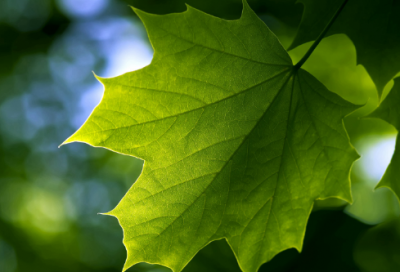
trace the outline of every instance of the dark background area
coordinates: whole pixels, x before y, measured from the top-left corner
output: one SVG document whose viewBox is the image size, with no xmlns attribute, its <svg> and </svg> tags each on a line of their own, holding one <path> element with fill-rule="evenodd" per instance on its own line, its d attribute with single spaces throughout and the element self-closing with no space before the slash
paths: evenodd
<svg viewBox="0 0 400 272">
<path fill-rule="evenodd" d="M 152 50 L 143 27 L 128 5 L 159 14 L 185 11 L 185 2 L 201 10 L 226 19 L 234 19 L 240 16 L 242 5 L 240 0 L 227 0 L 222 1 L 198 0 L 0 0 L 0 272 L 121 271 L 126 255 L 122 242 L 122 231 L 116 219 L 97 213 L 111 211 L 140 174 L 143 161 L 78 143 L 57 148 L 63 141 L 82 125 L 101 98 L 103 89 L 93 76 L 92 71 L 103 77 L 110 77 L 138 69 L 150 63 L 152 56 Z M 387 189 L 372 190 L 384 172 L 393 152 L 396 130 L 383 121 L 361 118 L 377 106 L 376 89 L 364 68 L 356 65 L 354 46 L 345 35 L 335 35 L 323 40 L 304 67 L 325 84 L 328 88 L 354 103 L 366 105 L 345 120 L 352 143 L 363 157 L 354 165 L 352 173 L 354 204 L 348 205 L 340 201 L 317 201 L 306 232 L 303 252 L 299 254 L 293 249 L 285 251 L 261 267 L 261 271 L 400 271 L 400 242 L 399 205 L 393 194 Z M 292 0 L 249 0 L 249 4 L 277 35 L 287 49 L 301 19 L 303 7 Z M 184 271 L 240 271 L 235 259 L 226 242 L 217 240 L 201 251 Z M 163 267 L 139 263 L 128 271 L 170 271 Z M 306 44 L 289 52 L 294 61 L 298 61 L 310 45 Z M 389 82 L 385 93 L 392 87 Z"/>
</svg>

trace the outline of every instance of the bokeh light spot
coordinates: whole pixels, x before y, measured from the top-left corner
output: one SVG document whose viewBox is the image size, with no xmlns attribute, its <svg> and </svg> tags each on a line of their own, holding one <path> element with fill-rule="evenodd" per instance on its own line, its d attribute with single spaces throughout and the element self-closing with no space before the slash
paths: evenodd
<svg viewBox="0 0 400 272">
<path fill-rule="evenodd" d="M 389 135 L 385 136 L 377 135 L 370 135 L 362 138 L 354 144 L 361 157 L 354 165 L 352 172 L 352 184 L 353 204 L 346 207 L 345 212 L 349 215 L 367 224 L 375 225 L 400 215 L 400 210 L 398 202 L 393 192 L 386 188 L 379 189 L 375 191 L 374 189 L 376 185 L 380 180 L 385 172 L 391 160 L 394 150 L 396 139 L 395 135 Z"/>
<path fill-rule="evenodd" d="M 366 151 L 363 155 L 362 163 L 361 165 L 363 170 L 370 178 L 369 180 L 373 181 L 375 185 L 381 179 L 387 168 L 390 162 L 394 152 L 395 147 L 396 139 L 395 137 L 389 137 L 378 141 L 369 146 Z"/>
<path fill-rule="evenodd" d="M 59 5 L 61 10 L 67 14 L 73 17 L 91 17 L 97 15 L 103 11 L 107 6 L 109 1 L 107 0 L 58 0 Z"/>
</svg>

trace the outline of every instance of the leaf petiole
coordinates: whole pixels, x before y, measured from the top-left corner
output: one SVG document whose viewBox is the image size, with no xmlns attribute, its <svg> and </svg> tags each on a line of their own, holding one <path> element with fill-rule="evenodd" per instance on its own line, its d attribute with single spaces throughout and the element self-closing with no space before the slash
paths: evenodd
<svg viewBox="0 0 400 272">
<path fill-rule="evenodd" d="M 324 37 L 338 16 L 341 12 L 348 1 L 349 0 L 344 0 L 342 4 L 333 16 L 329 22 L 325 27 L 324 29 L 318 37 L 314 42 L 306 53 L 302 58 L 294 67 L 295 69 L 299 69 L 307 60 L 313 52 L 320 42 Z"/>
</svg>

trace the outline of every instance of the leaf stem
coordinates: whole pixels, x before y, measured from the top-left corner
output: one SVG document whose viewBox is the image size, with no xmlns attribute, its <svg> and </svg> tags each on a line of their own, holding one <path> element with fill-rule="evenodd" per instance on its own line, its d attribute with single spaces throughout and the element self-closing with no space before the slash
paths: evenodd
<svg viewBox="0 0 400 272">
<path fill-rule="evenodd" d="M 324 37 L 338 16 L 341 12 L 348 1 L 349 0 L 344 0 L 342 4 L 333 16 L 329 22 L 325 27 L 324 29 L 317 38 L 306 53 L 302 58 L 294 67 L 295 69 L 299 69 L 307 60 L 313 52 L 320 42 Z"/>
</svg>

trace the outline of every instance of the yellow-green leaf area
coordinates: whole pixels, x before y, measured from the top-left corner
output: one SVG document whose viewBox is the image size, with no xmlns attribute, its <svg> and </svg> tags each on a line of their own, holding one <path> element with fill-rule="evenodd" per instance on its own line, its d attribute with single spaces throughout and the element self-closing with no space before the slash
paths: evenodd
<svg viewBox="0 0 400 272">
<path fill-rule="evenodd" d="M 350 144 L 341 120 L 356 107 L 328 90 L 311 75 L 303 70 L 294 68 L 291 59 L 276 37 L 245 2 L 241 19 L 229 21 L 210 16 L 190 7 L 183 13 L 157 16 L 134 9 L 145 25 L 155 53 L 152 63 L 145 68 L 114 78 L 99 78 L 105 87 L 104 97 L 83 126 L 64 143 L 79 141 L 145 160 L 143 172 L 115 209 L 108 214 L 117 217 L 124 231 L 124 241 L 128 254 L 124 270 L 139 262 L 157 263 L 169 267 L 174 271 L 181 271 L 199 250 L 212 241 L 225 238 L 231 247 L 242 270 L 248 272 L 255 271 L 279 252 L 289 248 L 301 250 L 306 224 L 315 199 L 335 197 L 351 202 L 349 170 L 358 156 Z"/>
</svg>

